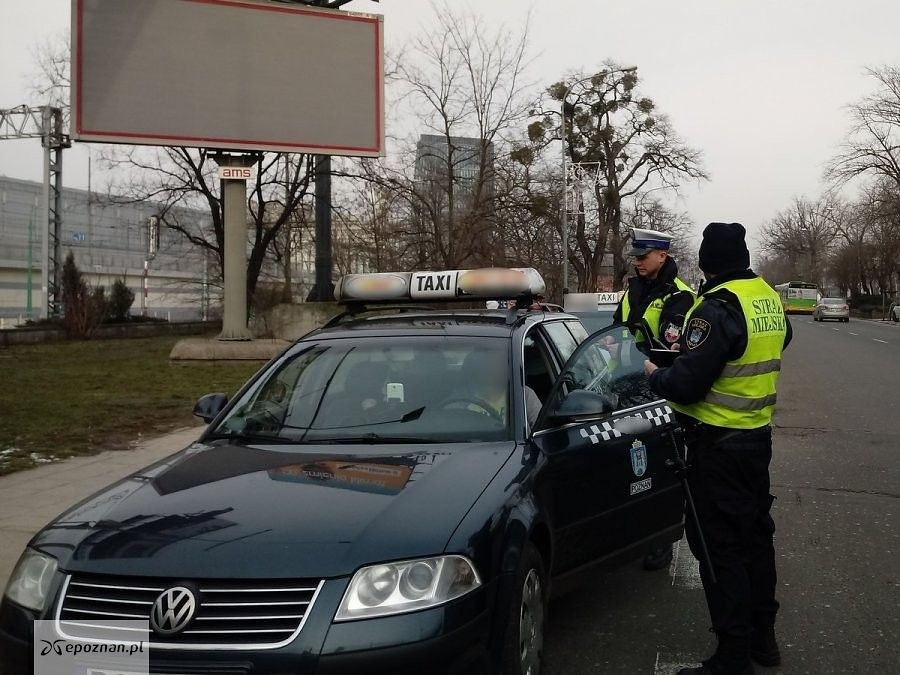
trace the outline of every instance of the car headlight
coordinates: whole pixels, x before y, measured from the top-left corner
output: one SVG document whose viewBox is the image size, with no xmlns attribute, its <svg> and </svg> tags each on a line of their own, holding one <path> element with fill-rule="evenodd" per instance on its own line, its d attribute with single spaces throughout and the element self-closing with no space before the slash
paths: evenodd
<svg viewBox="0 0 900 675">
<path fill-rule="evenodd" d="M 8 599 L 22 606 L 40 613 L 44 608 L 53 578 L 58 568 L 57 560 L 51 556 L 44 554 L 32 549 L 27 549 L 20 558 L 9 580 L 5 594 Z"/>
<path fill-rule="evenodd" d="M 465 556 L 447 555 L 399 562 L 379 564 L 362 568 L 355 573 L 345 593 L 334 620 L 343 621 L 403 613 L 437 606 L 462 596 L 481 586 L 481 581 L 472 563 Z"/>
</svg>

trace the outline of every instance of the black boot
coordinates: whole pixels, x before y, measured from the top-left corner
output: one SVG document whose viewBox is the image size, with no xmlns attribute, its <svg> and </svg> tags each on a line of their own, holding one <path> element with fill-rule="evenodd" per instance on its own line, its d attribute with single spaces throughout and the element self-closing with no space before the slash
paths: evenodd
<svg viewBox="0 0 900 675">
<path fill-rule="evenodd" d="M 781 655 L 775 634 L 774 627 L 772 626 L 763 629 L 754 631 L 751 643 L 751 658 L 757 663 L 762 666 L 769 667 L 774 667 L 781 664 Z"/>
<path fill-rule="evenodd" d="M 643 561 L 643 569 L 650 571 L 660 570 L 668 567 L 673 559 L 673 545 L 669 544 L 656 549 L 645 557 Z"/>
<path fill-rule="evenodd" d="M 749 655 L 749 639 L 720 634 L 716 652 L 699 667 L 681 669 L 677 675 L 754 675 L 754 670 Z"/>
</svg>

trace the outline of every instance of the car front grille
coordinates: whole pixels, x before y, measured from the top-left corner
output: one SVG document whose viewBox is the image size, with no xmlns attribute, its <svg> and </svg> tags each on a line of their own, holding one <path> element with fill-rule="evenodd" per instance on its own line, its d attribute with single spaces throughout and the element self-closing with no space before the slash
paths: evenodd
<svg viewBox="0 0 900 675">
<path fill-rule="evenodd" d="M 57 613 L 58 628 L 62 636 L 72 639 L 90 639 L 104 621 L 127 620 L 149 620 L 154 602 L 167 588 L 187 586 L 193 588 L 198 601 L 195 616 L 184 629 L 177 633 L 165 636 L 155 635 L 151 629 L 150 642 L 152 648 L 187 649 L 255 649 L 276 648 L 288 644 L 298 635 L 323 583 L 318 580 L 192 580 L 86 575 L 76 575 L 67 577 Z M 135 635 L 123 633 L 118 639 L 131 640 Z"/>
</svg>

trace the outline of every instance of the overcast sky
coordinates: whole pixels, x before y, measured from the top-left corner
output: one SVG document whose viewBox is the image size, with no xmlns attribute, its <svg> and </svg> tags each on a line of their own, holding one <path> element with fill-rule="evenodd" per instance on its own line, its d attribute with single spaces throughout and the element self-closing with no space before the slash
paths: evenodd
<svg viewBox="0 0 900 675">
<path fill-rule="evenodd" d="M 710 182 L 683 190 L 681 204 L 700 228 L 711 220 L 741 220 L 753 232 L 795 195 L 815 196 L 820 191 L 822 168 L 847 128 L 846 106 L 874 88 L 865 67 L 900 63 L 900 2 L 893 0 L 652 0 L 629 2 L 622 0 L 474 0 L 467 5 L 484 16 L 484 23 L 517 30 L 531 7 L 531 44 L 535 58 L 529 79 L 544 85 L 571 71 L 591 72 L 607 59 L 638 66 L 642 89 L 671 119 L 677 131 L 691 144 L 703 151 Z M 0 24 L 0 109 L 32 101 L 27 87 L 34 70 L 32 53 L 39 43 L 68 30 L 70 0 L 3 1 L 3 20 Z M 355 0 L 344 9 L 384 13 L 388 49 L 396 47 L 432 21 L 432 6 L 425 0 Z M 42 154 L 38 140 L 0 142 L 0 175 L 40 180 Z M 64 179 L 68 187 L 87 187 L 88 152 L 82 147 L 66 152 Z M 123 7 L 140 0 L 122 0 Z"/>
</svg>

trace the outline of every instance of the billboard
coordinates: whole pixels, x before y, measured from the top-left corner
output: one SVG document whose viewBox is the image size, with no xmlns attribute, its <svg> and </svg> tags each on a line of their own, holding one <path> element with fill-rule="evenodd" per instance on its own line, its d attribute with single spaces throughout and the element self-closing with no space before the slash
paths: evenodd
<svg viewBox="0 0 900 675">
<path fill-rule="evenodd" d="M 72 0 L 72 138 L 83 141 L 197 147 L 231 150 L 297 152 L 358 156 L 384 155 L 383 66 L 383 20 L 380 16 L 253 0 L 144 0 L 126 3 L 119 0 Z"/>
</svg>

